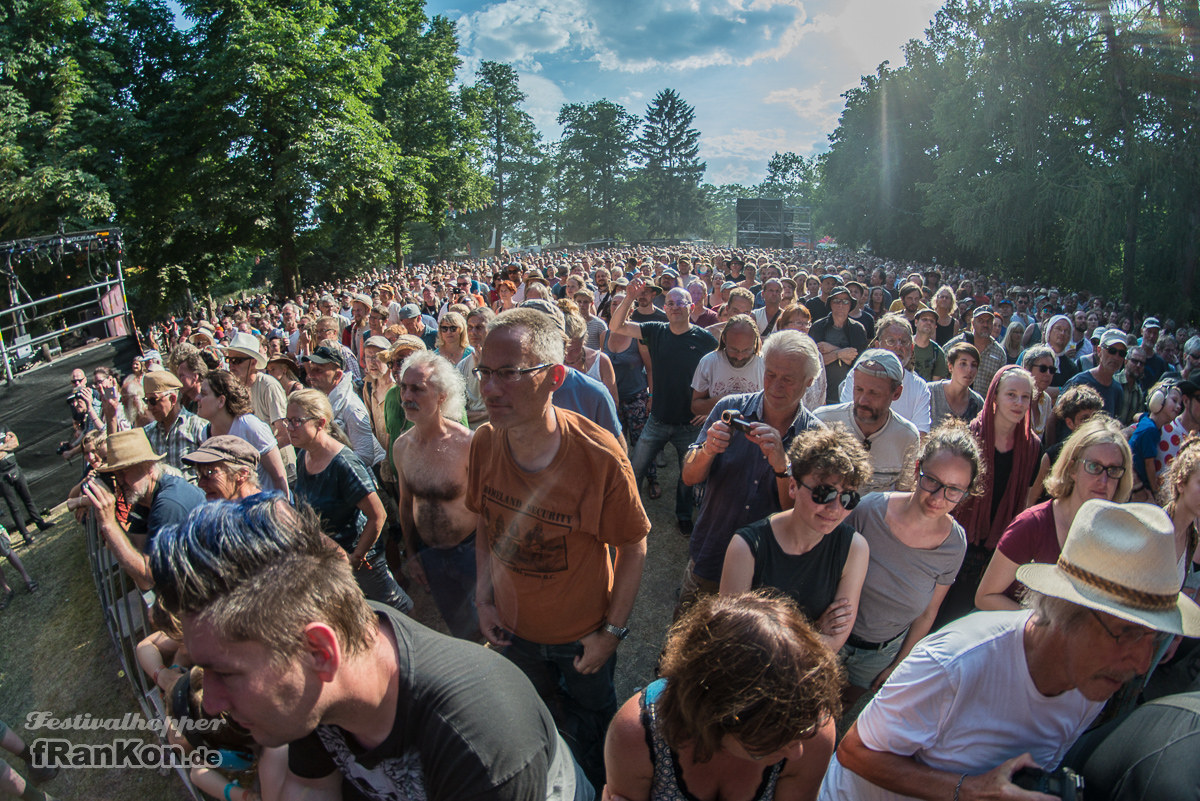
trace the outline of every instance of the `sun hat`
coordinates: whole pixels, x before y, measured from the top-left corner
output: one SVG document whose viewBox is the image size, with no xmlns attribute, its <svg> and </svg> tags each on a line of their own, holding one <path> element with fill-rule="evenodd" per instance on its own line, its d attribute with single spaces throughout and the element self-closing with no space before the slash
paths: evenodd
<svg viewBox="0 0 1200 801">
<path fill-rule="evenodd" d="M 100 472 L 112 472 L 147 462 L 158 461 L 164 458 L 166 454 L 156 454 L 150 444 L 143 428 L 134 428 L 113 433 L 107 436 L 107 459 L 96 469 Z"/>
<path fill-rule="evenodd" d="M 219 349 L 228 357 L 231 353 L 236 356 L 254 359 L 257 369 L 262 370 L 267 366 L 267 357 L 260 352 L 258 339 L 252 334 L 245 332 L 238 332 L 229 340 L 229 344 Z"/>
<path fill-rule="evenodd" d="M 244 465 L 252 468 L 257 467 L 260 456 L 256 448 L 242 438 L 234 435 L 218 435 L 207 439 L 194 451 L 183 456 L 182 462 L 193 465 L 226 462 Z"/>
<path fill-rule="evenodd" d="M 1194 637 L 1200 634 L 1200 607 L 1180 590 L 1173 523 L 1162 508 L 1148 503 L 1119 503 L 1098 499 L 1084 501 L 1071 524 L 1065 544 L 1056 564 L 1026 564 L 1019 567 L 1015 576 L 1021 583 L 1039 593 L 1112 615 L 1157 631 Z"/>
</svg>

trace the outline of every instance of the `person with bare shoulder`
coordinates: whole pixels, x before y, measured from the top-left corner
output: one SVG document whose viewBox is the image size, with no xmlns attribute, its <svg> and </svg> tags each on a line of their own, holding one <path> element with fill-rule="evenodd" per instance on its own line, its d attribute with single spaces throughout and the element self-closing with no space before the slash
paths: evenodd
<svg viewBox="0 0 1200 801">
<path fill-rule="evenodd" d="M 399 386 L 404 413 L 414 426 L 396 439 L 392 454 L 398 478 L 400 520 L 412 578 L 429 588 L 438 609 L 453 636 L 478 641 L 480 633 L 474 602 L 476 577 L 475 546 L 476 515 L 467 508 L 464 498 L 472 432 L 458 421 L 463 417 L 465 398 L 463 377 L 448 360 L 432 351 L 416 351 L 401 364 Z"/>
<path fill-rule="evenodd" d="M 812 801 L 816 797 L 834 748 L 844 674 L 836 658 L 790 599 L 755 592 L 746 594 L 702 597 L 671 629 L 660 666 L 660 678 L 625 703 L 614 718 L 604 746 L 608 783 L 602 795 L 606 801 L 675 801 L 679 799 L 752 798 L 756 801 Z"/>
</svg>

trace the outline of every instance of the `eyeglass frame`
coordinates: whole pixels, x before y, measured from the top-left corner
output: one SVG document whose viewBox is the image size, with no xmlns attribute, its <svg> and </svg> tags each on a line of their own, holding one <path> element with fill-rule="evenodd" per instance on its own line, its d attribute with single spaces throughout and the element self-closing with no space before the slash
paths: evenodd
<svg viewBox="0 0 1200 801">
<path fill-rule="evenodd" d="M 506 383 L 517 383 L 523 376 L 554 366 L 548 363 L 543 363 L 532 367 L 522 368 L 504 367 L 493 370 L 485 367 L 479 367 L 473 368 L 472 372 L 481 383 L 488 381 L 494 375 L 499 380 Z"/>
<path fill-rule="evenodd" d="M 1090 607 L 1084 607 L 1101 626 L 1107 635 L 1115 641 L 1118 646 L 1126 647 L 1137 645 L 1145 641 L 1146 637 L 1152 637 L 1155 642 L 1159 643 L 1172 636 L 1167 632 L 1161 632 L 1145 627 L 1140 631 L 1126 630 L 1118 634 L 1113 632 L 1100 616 L 1098 612 Z"/>
<path fill-rule="evenodd" d="M 1109 480 L 1118 481 L 1124 476 L 1127 468 L 1123 465 L 1105 465 L 1090 459 L 1080 459 L 1086 473 L 1094 477 L 1098 477 L 1103 473 Z M 1114 470 L 1118 471 L 1117 475 L 1113 475 Z M 1099 468 L 1097 471 L 1092 468 Z"/>
<path fill-rule="evenodd" d="M 920 469 L 918 469 L 918 486 L 924 491 L 935 497 L 940 491 L 946 501 L 953 504 L 957 504 L 967 497 L 970 493 L 970 488 L 963 489 L 951 486 L 942 482 L 938 479 L 925 473 Z M 936 485 L 933 489 L 929 488 L 924 482 L 931 482 Z M 956 498 L 952 498 L 949 493 L 952 491 L 958 494 Z"/>
</svg>

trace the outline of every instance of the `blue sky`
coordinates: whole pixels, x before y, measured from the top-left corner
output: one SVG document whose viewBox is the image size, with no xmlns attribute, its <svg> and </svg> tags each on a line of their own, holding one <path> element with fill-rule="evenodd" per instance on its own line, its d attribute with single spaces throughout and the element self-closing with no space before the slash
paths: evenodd
<svg viewBox="0 0 1200 801">
<path fill-rule="evenodd" d="M 512 63 L 528 96 L 526 107 L 547 139 L 558 138 L 556 115 L 562 104 L 608 98 L 640 117 L 658 90 L 673 87 L 694 109 L 709 183 L 760 182 L 772 152 L 789 150 L 806 155 L 823 152 L 843 106 L 840 95 L 885 60 L 901 63 L 901 47 L 908 39 L 921 37 L 940 4 L 935 0 L 557 0 L 427 0 L 427 12 L 457 21 L 464 63 L 460 78 L 469 83 L 482 59 Z"/>
</svg>

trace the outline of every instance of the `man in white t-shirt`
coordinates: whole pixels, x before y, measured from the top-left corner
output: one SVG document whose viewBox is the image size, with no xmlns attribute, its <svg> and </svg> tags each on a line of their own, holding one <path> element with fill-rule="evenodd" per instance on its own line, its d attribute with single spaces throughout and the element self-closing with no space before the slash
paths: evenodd
<svg viewBox="0 0 1200 801">
<path fill-rule="evenodd" d="M 718 349 L 702 357 L 694 373 L 691 385 L 693 390 L 691 410 L 694 415 L 706 416 L 721 398 L 734 394 L 756 393 L 762 390 L 764 367 L 760 353 L 762 342 L 754 319 L 746 315 L 736 315 L 727 322 L 719 340 Z"/>
<path fill-rule="evenodd" d="M 889 350 L 874 348 L 862 352 L 844 383 L 853 387 L 853 399 L 845 403 L 820 407 L 813 414 L 828 426 L 840 421 L 866 448 L 873 468 L 873 475 L 867 485 L 859 488 L 862 493 L 895 490 L 911 454 L 919 445 L 920 435 L 916 427 L 892 408 L 893 403 L 900 398 L 905 372 L 898 357 Z"/>
<path fill-rule="evenodd" d="M 819 800 L 892 801 L 913 798 L 927 799 L 1036 798 L 1012 785 L 1013 774 L 1024 767 L 1053 771 L 1107 701 L 1126 682 L 1149 670 L 1164 633 L 1193 636 L 1200 631 L 1200 607 L 1179 592 L 1173 524 L 1162 509 L 1149 504 L 1122 504 L 1089 499 L 1075 516 L 1058 564 L 1022 564 L 1016 576 L 1030 591 L 1025 611 L 981 612 L 962 618 L 922 641 L 895 671 L 845 736 L 822 784 Z"/>
</svg>

